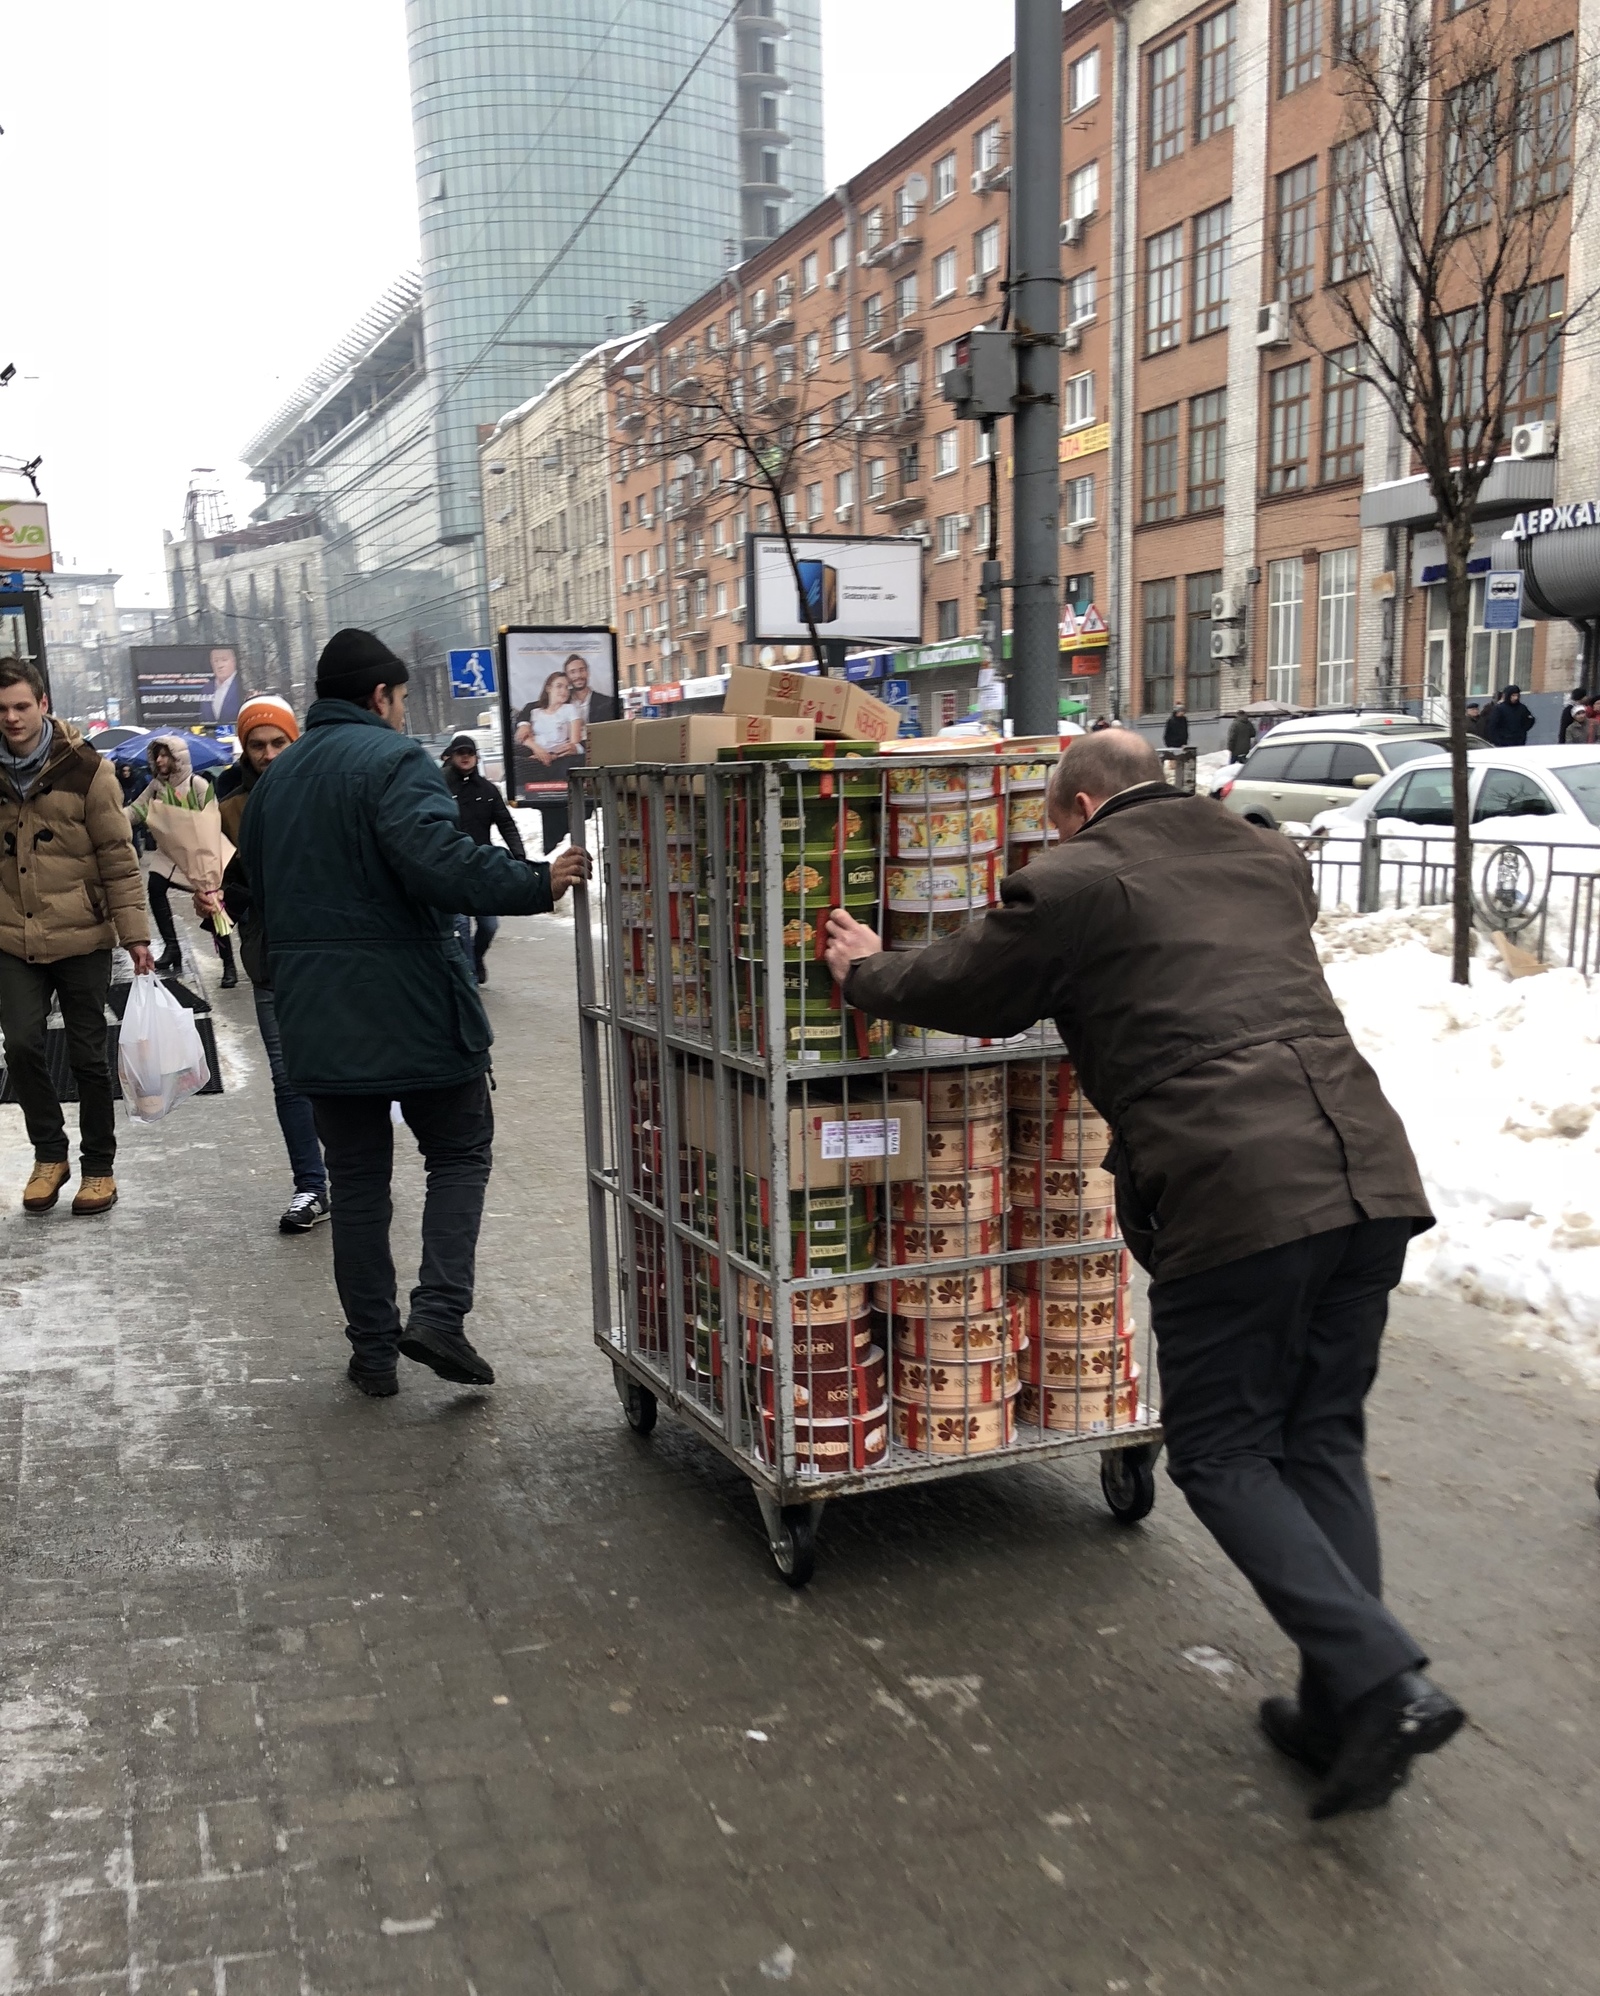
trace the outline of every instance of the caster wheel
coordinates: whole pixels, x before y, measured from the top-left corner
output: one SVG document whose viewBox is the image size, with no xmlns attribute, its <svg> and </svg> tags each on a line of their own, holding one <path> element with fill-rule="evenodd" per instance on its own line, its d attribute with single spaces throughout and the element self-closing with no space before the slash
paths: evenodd
<svg viewBox="0 0 1600 1996">
<path fill-rule="evenodd" d="M 614 1369 L 616 1387 L 628 1424 L 639 1435 L 648 1435 L 656 1426 L 658 1407 L 657 1397 L 619 1367 Z"/>
<path fill-rule="evenodd" d="M 1152 1510 L 1156 1495 L 1154 1454 L 1151 1450 L 1131 1447 L 1107 1451 L 1102 1455 L 1100 1475 L 1104 1498 L 1113 1516 L 1121 1523 L 1131 1525 L 1142 1521 Z"/>
<path fill-rule="evenodd" d="M 789 1586 L 799 1588 L 809 1583 L 815 1571 L 818 1506 L 805 1504 L 783 1507 L 777 1531 L 769 1531 L 769 1542 L 773 1560 L 779 1572 Z"/>
</svg>

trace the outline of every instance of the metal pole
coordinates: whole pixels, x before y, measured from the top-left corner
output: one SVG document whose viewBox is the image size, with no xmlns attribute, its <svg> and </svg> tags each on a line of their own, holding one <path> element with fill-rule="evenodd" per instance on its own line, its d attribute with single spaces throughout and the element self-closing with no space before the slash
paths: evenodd
<svg viewBox="0 0 1600 1996">
<path fill-rule="evenodd" d="M 1017 0 L 1013 81 L 1011 312 L 1018 362 L 1019 389 L 1014 424 L 1014 597 L 1011 711 L 1019 735 L 1055 735 L 1059 716 L 1059 336 L 1061 320 L 1060 233 L 1062 181 L 1062 14 L 1060 0 Z"/>
</svg>

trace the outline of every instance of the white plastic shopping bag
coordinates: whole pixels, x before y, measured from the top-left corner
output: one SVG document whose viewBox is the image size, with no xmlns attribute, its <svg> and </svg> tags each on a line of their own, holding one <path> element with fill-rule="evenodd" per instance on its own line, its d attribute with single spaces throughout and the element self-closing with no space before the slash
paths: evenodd
<svg viewBox="0 0 1600 1996">
<path fill-rule="evenodd" d="M 206 1054 L 192 1013 L 171 995 L 152 972 L 134 977 L 120 1032 L 118 1063 L 123 1094 L 133 1119 L 147 1124 L 160 1120 L 184 1097 L 204 1087 L 210 1075 Z"/>
</svg>

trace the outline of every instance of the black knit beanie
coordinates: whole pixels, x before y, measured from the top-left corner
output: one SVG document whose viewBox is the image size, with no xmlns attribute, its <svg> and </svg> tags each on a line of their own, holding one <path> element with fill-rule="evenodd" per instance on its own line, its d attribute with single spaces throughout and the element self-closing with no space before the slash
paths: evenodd
<svg viewBox="0 0 1600 1996">
<path fill-rule="evenodd" d="M 363 705 L 378 685 L 396 686 L 409 680 L 409 668 L 374 634 L 349 627 L 334 634 L 323 649 L 317 664 L 316 689 L 317 697 L 340 699 Z"/>
</svg>

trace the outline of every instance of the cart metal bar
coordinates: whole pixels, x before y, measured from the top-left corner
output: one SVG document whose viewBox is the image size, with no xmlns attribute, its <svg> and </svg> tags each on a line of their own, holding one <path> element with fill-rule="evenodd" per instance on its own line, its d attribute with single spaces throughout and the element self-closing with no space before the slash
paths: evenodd
<svg viewBox="0 0 1600 1996">
<path fill-rule="evenodd" d="M 611 1311 L 609 1242 L 607 1236 L 610 1209 L 605 1171 L 603 1088 L 587 1086 L 583 1092 L 585 1156 L 591 1253 L 591 1283 L 593 1315 L 597 1329 L 609 1321 Z M 579 993 L 580 1060 L 583 1074 L 601 1075 L 601 1011 L 595 1002 L 596 986 L 593 927 L 588 883 L 580 880 L 573 887 Z M 569 774 L 569 822 L 583 828 L 586 824 L 583 788 Z"/>
</svg>

